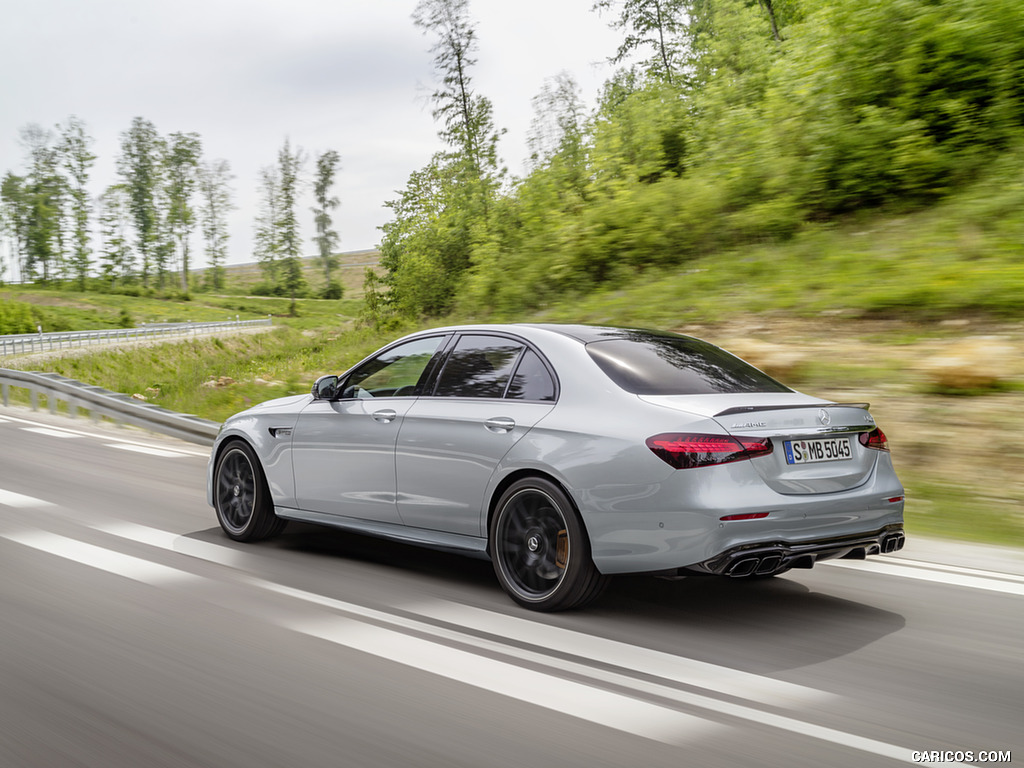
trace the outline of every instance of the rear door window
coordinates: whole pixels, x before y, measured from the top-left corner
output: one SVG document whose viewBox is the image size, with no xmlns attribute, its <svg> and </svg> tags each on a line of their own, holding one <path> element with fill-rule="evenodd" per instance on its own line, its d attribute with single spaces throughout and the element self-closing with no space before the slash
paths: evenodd
<svg viewBox="0 0 1024 768">
<path fill-rule="evenodd" d="M 462 335 L 450 353 L 438 380 L 435 395 L 441 397 L 503 398 L 509 381 L 524 348 L 523 344 L 507 338 L 481 335 Z"/>
<path fill-rule="evenodd" d="M 537 353 L 530 349 L 526 349 L 523 354 L 506 394 L 506 398 L 530 401 L 555 401 L 555 383 L 551 374 Z"/>
</svg>

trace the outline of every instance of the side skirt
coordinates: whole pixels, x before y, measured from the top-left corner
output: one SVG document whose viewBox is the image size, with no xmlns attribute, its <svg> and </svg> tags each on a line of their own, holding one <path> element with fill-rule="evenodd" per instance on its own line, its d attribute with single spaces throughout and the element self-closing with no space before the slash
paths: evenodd
<svg viewBox="0 0 1024 768">
<path fill-rule="evenodd" d="M 425 547 L 486 560 L 490 559 L 487 553 L 487 540 L 483 538 L 416 528 L 412 528 L 397 524 L 365 520 L 298 509 L 275 506 L 275 514 L 280 518 L 315 524 L 361 534 Z"/>
</svg>

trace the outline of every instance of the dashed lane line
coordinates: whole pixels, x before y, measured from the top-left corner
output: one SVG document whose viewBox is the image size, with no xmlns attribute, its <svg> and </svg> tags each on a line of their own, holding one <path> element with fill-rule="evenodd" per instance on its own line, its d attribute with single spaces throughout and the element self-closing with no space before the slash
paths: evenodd
<svg viewBox="0 0 1024 768">
<path fill-rule="evenodd" d="M 120 446 L 133 445 L 157 450 L 172 451 L 175 455 L 205 457 L 209 457 L 209 449 L 202 449 L 198 447 L 182 446 L 176 445 L 172 448 L 161 447 L 133 439 L 68 427 L 58 427 L 19 417 L 5 415 L 0 418 L 0 422 L 13 423 L 23 425 L 21 429 L 51 436 L 68 437 L 74 436 L 91 438 L 103 441 L 108 445 L 115 444 Z M 49 430 L 62 433 L 59 435 L 50 434 Z"/>
</svg>

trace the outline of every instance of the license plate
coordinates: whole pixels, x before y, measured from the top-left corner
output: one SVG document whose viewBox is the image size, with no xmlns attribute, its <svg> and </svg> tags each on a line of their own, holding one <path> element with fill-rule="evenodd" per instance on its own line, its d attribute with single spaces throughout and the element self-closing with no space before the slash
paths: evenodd
<svg viewBox="0 0 1024 768">
<path fill-rule="evenodd" d="M 847 460 L 852 458 L 851 444 L 848 437 L 838 438 L 816 439 L 793 441 L 785 441 L 784 445 L 787 463 L 792 465 Z"/>
</svg>

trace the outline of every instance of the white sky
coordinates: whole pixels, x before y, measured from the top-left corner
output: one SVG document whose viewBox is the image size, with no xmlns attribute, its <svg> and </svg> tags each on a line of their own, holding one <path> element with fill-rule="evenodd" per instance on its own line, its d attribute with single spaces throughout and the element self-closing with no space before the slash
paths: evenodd
<svg viewBox="0 0 1024 768">
<path fill-rule="evenodd" d="M 228 159 L 235 177 L 229 262 L 250 262 L 260 167 L 273 164 L 286 137 L 307 152 L 307 178 L 312 176 L 314 154 L 332 148 L 343 158 L 334 191 L 342 202 L 334 217 L 344 252 L 377 246 L 390 210 L 383 207 L 440 146 L 427 97 L 435 85 L 429 47 L 434 43 L 410 21 L 415 0 L 15 0 L 0 0 L 0 174 L 23 171 L 25 153 L 20 143 L 20 128 L 34 122 L 48 128 L 77 114 L 95 140 L 91 190 L 95 196 L 114 180 L 121 135 L 137 115 L 152 121 L 162 136 L 178 131 L 199 133 L 206 159 Z M 496 127 L 508 129 L 498 148 L 511 174 L 522 174 L 527 153 L 524 141 L 533 116 L 532 100 L 547 79 L 565 70 L 577 78 L 588 106 L 594 104 L 602 82 L 613 72 L 605 60 L 616 51 L 618 36 L 591 8 L 593 0 L 470 0 L 469 8 L 478 32 L 477 66 L 472 74 L 477 92 L 492 99 Z M 306 199 L 300 212 L 307 253 L 313 254 L 311 201 Z"/>
</svg>

